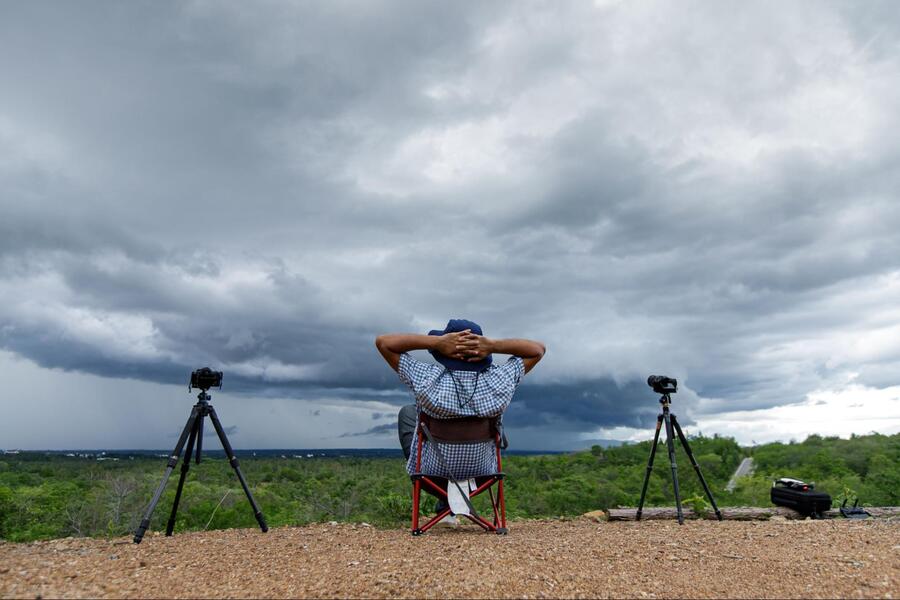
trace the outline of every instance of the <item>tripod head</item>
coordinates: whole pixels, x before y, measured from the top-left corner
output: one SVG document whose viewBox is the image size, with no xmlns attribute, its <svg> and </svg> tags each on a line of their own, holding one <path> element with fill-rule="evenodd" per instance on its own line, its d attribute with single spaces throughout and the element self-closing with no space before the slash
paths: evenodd
<svg viewBox="0 0 900 600">
<path fill-rule="evenodd" d="M 677 380 L 666 376 L 652 375 L 648 377 L 647 383 L 655 392 L 661 394 L 660 402 L 666 409 L 671 402 L 671 394 L 677 392 Z"/>
<path fill-rule="evenodd" d="M 667 394 L 662 394 L 660 398 L 659 397 L 659 402 L 663 407 L 664 409 L 668 409 L 671 403 L 671 399 L 670 394 L 666 393 Z"/>
</svg>

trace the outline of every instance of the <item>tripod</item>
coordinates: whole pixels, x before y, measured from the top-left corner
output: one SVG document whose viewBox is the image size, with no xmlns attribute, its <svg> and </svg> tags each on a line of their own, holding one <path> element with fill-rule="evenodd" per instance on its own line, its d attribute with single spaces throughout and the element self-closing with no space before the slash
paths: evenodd
<svg viewBox="0 0 900 600">
<path fill-rule="evenodd" d="M 168 461 L 165 473 L 153 496 L 141 522 L 134 534 L 134 543 L 139 544 L 149 526 L 151 517 L 173 471 L 178 462 L 186 441 L 187 446 L 176 493 L 166 531 L 166 536 L 171 536 L 174 529 L 177 511 L 184 484 L 190 466 L 191 456 L 196 442 L 196 463 L 200 464 L 202 451 L 203 425 L 205 417 L 210 417 L 230 464 L 234 470 L 251 506 L 262 532 L 266 532 L 268 528 L 261 511 L 254 499 L 239 466 L 239 463 L 228 440 L 214 408 L 209 402 L 211 397 L 207 392 L 208 388 L 201 388 L 197 403 L 193 406 L 188 420 Z"/>
<path fill-rule="evenodd" d="M 661 427 L 664 421 L 666 429 L 666 440 L 671 467 L 678 522 L 683 525 L 684 521 L 680 495 L 675 454 L 674 435 L 676 431 L 680 442 L 692 464 L 719 521 L 723 520 L 722 515 L 701 472 L 700 467 L 695 459 L 688 442 L 678 422 L 675 414 L 670 413 L 669 406 L 671 402 L 670 393 L 663 393 L 659 401 L 662 405 L 662 412 L 658 415 L 655 432 L 636 516 L 637 521 L 641 520 L 643 506 L 660 434 Z"/>
</svg>

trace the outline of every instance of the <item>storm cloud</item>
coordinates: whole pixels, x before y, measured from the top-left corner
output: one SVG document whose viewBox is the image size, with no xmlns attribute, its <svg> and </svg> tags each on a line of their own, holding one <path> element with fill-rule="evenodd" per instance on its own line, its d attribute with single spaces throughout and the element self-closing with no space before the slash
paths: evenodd
<svg viewBox="0 0 900 600">
<path fill-rule="evenodd" d="M 680 378 L 677 404 L 686 424 L 715 426 L 746 441 L 765 438 L 766 414 L 830 394 L 878 394 L 884 431 L 900 430 L 900 142 L 900 17 L 892 3 L 474 3 L 6 2 L 0 8 L 0 337 L 6 370 L 26 363 L 71 384 L 71 415 L 96 399 L 96 378 L 181 386 L 191 369 L 208 364 L 225 371 L 226 390 L 247 405 L 292 407 L 319 427 L 268 440 L 264 421 L 240 423 L 235 442 L 314 448 L 347 441 L 391 446 L 393 410 L 410 399 L 372 346 L 377 333 L 439 329 L 451 316 L 477 320 L 491 337 L 530 337 L 545 342 L 549 353 L 521 387 L 506 420 L 519 447 L 576 447 L 595 437 L 647 438 L 658 408 L 645 376 L 659 372 Z M 22 408 L 0 428 L 0 446 L 55 447 L 37 426 L 40 410 Z M 0 407 L 12 412 L 22 379 L 8 380 Z M 127 446 L 129 438 L 97 431 L 94 447 Z M 168 425 L 159 422 L 145 444 L 168 445 Z"/>
</svg>

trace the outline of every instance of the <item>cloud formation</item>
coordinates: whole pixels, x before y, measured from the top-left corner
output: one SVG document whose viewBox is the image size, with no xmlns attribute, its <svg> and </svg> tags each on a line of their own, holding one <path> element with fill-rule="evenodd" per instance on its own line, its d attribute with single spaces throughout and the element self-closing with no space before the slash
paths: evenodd
<svg viewBox="0 0 900 600">
<path fill-rule="evenodd" d="M 577 446 L 582 440 L 649 426 L 658 407 L 644 380 L 652 372 L 680 378 L 679 405 L 688 424 L 743 410 L 756 414 L 848 389 L 895 389 L 900 365 L 900 174 L 900 146 L 892 133 L 900 124 L 900 22 L 891 3 L 762 5 L 686 3 L 474 3 L 463 9 L 435 3 L 266 3 L 264 7 L 225 2 L 43 5 L 21 2 L 0 7 L 0 66 L 11 82 L 0 100 L 0 347 L 45 368 L 166 384 L 180 382 L 192 368 L 207 364 L 225 369 L 228 389 L 250 399 L 289 398 L 333 408 L 357 405 L 382 416 L 327 427 L 329 440 L 366 431 L 376 445 L 391 445 L 390 409 L 409 400 L 371 346 L 378 332 L 438 329 L 452 316 L 478 320 L 488 335 L 540 338 L 550 350 L 515 398 L 507 423 L 525 446 Z M 10 425 L 18 445 L 53 445 L 22 437 L 26 422 Z"/>
</svg>

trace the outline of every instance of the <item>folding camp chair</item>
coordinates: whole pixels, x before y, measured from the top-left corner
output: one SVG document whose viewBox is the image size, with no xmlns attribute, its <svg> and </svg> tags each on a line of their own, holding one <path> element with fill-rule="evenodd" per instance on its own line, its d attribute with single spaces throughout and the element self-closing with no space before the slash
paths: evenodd
<svg viewBox="0 0 900 600">
<path fill-rule="evenodd" d="M 442 482 L 445 477 L 422 472 L 422 456 L 424 443 L 432 444 L 437 459 L 441 466 L 458 480 L 474 477 L 477 483 L 476 488 L 467 494 L 451 479 L 447 480 L 447 486 L 456 485 L 463 496 L 471 514 L 461 514 L 487 531 L 502 534 L 507 534 L 501 454 L 502 440 L 499 417 L 484 418 L 474 417 L 447 419 L 435 419 L 420 411 L 417 429 L 416 470 L 411 476 L 413 486 L 412 535 L 417 536 L 424 533 L 450 514 L 448 492 L 438 481 Z M 493 442 L 495 446 L 497 465 L 497 472 L 489 474 L 453 473 L 447 466 L 438 444 L 475 444 Z M 419 519 L 420 496 L 424 486 L 433 491 L 438 497 L 448 501 L 446 508 L 420 526 Z M 489 521 L 477 514 L 470 500 L 486 491 L 489 493 L 494 520 Z M 497 491 L 496 497 L 492 489 L 496 483 Z"/>
</svg>

